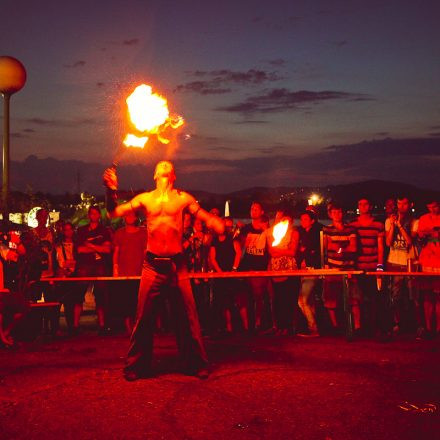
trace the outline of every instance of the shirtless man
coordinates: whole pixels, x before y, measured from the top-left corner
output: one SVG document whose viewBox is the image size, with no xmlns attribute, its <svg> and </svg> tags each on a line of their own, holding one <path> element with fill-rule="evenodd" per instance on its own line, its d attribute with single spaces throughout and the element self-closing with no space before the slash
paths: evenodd
<svg viewBox="0 0 440 440">
<path fill-rule="evenodd" d="M 224 231 L 224 225 L 222 220 L 202 209 L 194 197 L 187 193 L 174 188 L 175 174 L 173 164 L 168 161 L 161 161 L 156 166 L 154 176 L 157 189 L 137 195 L 130 201 L 120 205 L 116 204 L 117 176 L 114 168 L 108 168 L 105 172 L 103 178 L 107 191 L 107 209 L 110 217 L 119 217 L 133 211 L 143 211 L 146 217 L 147 233 L 147 250 L 140 283 L 136 321 L 131 338 L 124 374 L 126 380 L 131 381 L 151 375 L 154 325 L 153 312 L 153 300 L 160 292 L 161 287 L 167 285 L 175 288 L 171 299 L 176 307 L 176 335 L 179 351 L 183 361 L 185 372 L 203 379 L 208 378 L 207 358 L 202 339 L 199 322 L 182 251 L 183 213 L 185 209 L 193 215 L 206 223 L 208 227 L 220 234 Z"/>
</svg>

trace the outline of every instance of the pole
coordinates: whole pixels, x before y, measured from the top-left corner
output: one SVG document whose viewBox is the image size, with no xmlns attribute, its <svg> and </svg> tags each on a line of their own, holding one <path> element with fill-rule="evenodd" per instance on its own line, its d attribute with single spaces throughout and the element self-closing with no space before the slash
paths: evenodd
<svg viewBox="0 0 440 440">
<path fill-rule="evenodd" d="M 9 193 L 9 140 L 10 136 L 9 131 L 10 108 L 9 104 L 11 95 L 8 93 L 3 93 L 4 103 L 3 128 L 3 164 L 2 171 L 3 169 L 2 184 L 2 212 L 4 221 L 8 221 L 9 219 L 8 201 Z"/>
</svg>

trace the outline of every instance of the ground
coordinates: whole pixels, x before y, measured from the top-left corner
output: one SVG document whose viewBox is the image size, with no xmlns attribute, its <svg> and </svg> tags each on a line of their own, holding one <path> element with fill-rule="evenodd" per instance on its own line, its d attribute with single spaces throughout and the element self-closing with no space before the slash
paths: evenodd
<svg viewBox="0 0 440 440">
<path fill-rule="evenodd" d="M 212 375 L 205 381 L 179 374 L 173 336 L 158 336 L 155 341 L 156 377 L 129 383 L 122 378 L 121 369 L 128 344 L 127 338 L 121 335 L 98 336 L 90 330 L 77 337 L 55 341 L 41 340 L 26 343 L 14 351 L 0 349 L 0 422 L 2 439 L 99 439 L 103 438 L 132 439 L 211 439 L 215 440 L 254 439 L 438 439 L 440 435 L 440 341 L 416 341 L 408 336 L 387 344 L 366 340 L 349 343 L 343 337 L 326 337 L 310 339 L 288 336 L 239 336 L 206 342 L 212 365 Z"/>
</svg>

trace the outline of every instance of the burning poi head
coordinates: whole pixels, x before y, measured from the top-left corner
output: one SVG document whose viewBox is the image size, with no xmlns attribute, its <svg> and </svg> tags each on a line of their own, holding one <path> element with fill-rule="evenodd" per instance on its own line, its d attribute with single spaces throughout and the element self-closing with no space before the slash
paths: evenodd
<svg viewBox="0 0 440 440">
<path fill-rule="evenodd" d="M 289 226 L 289 221 L 288 219 L 284 219 L 278 223 L 273 227 L 273 231 L 272 234 L 274 241 L 273 239 L 272 246 L 274 247 L 279 245 L 286 234 Z"/>
<path fill-rule="evenodd" d="M 128 133 L 123 142 L 125 146 L 143 148 L 146 144 L 151 136 L 155 136 L 160 143 L 167 144 L 171 141 L 165 137 L 165 131 L 169 129 L 176 129 L 184 124 L 184 119 L 178 115 L 170 115 L 166 99 L 160 95 L 153 92 L 151 86 L 144 84 L 140 84 L 126 100 L 128 108 L 128 114 L 131 124 L 134 129 L 135 133 Z"/>
</svg>

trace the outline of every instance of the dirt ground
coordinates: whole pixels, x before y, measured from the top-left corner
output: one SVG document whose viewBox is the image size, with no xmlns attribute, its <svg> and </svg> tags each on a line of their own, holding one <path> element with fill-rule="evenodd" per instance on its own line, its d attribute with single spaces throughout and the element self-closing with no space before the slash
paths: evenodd
<svg viewBox="0 0 440 440">
<path fill-rule="evenodd" d="M 240 336 L 206 342 L 212 365 L 212 375 L 205 381 L 183 375 L 178 371 L 174 338 L 170 336 L 158 336 L 155 341 L 155 362 L 156 377 L 129 383 L 122 378 L 121 369 L 128 344 L 127 338 L 121 335 L 100 337 L 90 330 L 77 337 L 55 341 L 41 340 L 26 343 L 15 351 L 0 349 L 0 438 L 5 439 L 161 439 L 323 439 L 440 439 L 440 341 L 416 341 L 408 337 L 386 344 L 368 340 L 349 343 L 342 337 L 325 337 L 314 339 L 302 339 L 298 337 Z"/>
</svg>

